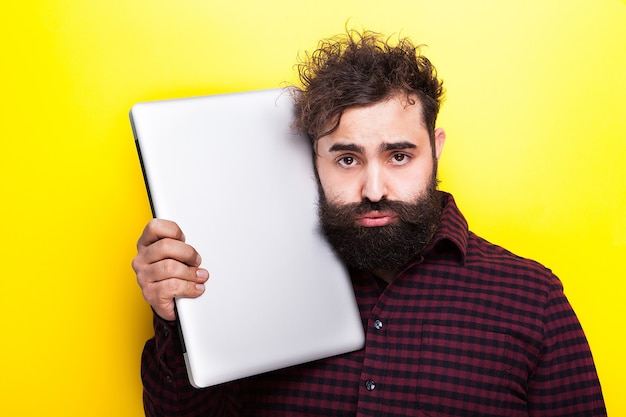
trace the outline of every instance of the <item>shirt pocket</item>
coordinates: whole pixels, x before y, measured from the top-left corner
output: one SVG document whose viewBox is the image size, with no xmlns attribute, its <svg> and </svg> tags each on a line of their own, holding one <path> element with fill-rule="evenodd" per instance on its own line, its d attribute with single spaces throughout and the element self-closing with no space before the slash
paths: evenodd
<svg viewBox="0 0 626 417">
<path fill-rule="evenodd" d="M 422 343 L 419 356 L 417 390 L 417 400 L 419 409 L 429 416 L 509 416 L 526 415 L 524 411 L 526 407 L 523 396 L 509 377 L 509 373 L 513 368 L 511 336 L 501 333 L 453 326 L 425 324 L 422 330 Z"/>
</svg>

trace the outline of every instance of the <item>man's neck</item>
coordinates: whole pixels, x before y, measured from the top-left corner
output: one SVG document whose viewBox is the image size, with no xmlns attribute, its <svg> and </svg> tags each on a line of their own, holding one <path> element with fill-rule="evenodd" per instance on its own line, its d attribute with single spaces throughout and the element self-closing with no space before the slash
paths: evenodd
<svg viewBox="0 0 626 417">
<path fill-rule="evenodd" d="M 388 283 L 390 283 L 396 275 L 397 273 L 396 271 L 376 270 L 371 272 L 375 275 L 383 280 Z"/>
</svg>

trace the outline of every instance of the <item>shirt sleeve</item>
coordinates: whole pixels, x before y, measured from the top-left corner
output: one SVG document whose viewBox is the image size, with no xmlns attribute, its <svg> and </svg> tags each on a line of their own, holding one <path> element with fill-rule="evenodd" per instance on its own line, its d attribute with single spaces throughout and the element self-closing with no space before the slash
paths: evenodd
<svg viewBox="0 0 626 417">
<path fill-rule="evenodd" d="M 529 382 L 528 391 L 528 399 L 529 415 L 534 417 L 581 416 L 607 416 L 600 384 L 590 349 L 582 328 L 571 306 L 563 292 L 562 286 L 559 282 L 554 285 L 547 301 L 544 324 L 544 339 L 538 365 Z"/>
<path fill-rule="evenodd" d="M 155 314 L 153 321 L 155 332 L 154 337 L 148 340 L 144 347 L 141 363 L 141 375 L 143 386 L 143 400 L 146 417 L 172 417 L 211 416 L 215 417 L 239 415 L 237 403 L 237 383 L 231 383 L 203 389 L 197 389 L 192 386 L 189 381 L 183 355 L 177 322 L 173 321 L 166 321 Z"/>
</svg>

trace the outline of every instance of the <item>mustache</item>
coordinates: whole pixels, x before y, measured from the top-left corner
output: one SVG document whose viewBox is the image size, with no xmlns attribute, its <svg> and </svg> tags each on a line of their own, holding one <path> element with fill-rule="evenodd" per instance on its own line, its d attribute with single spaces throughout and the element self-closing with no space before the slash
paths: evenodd
<svg viewBox="0 0 626 417">
<path fill-rule="evenodd" d="M 323 197 L 320 202 L 320 210 L 325 213 L 325 219 L 328 225 L 333 226 L 343 226 L 353 224 L 358 216 L 374 211 L 383 212 L 391 212 L 398 216 L 399 220 L 404 223 L 413 224 L 419 221 L 421 213 L 416 211 L 416 203 L 410 203 L 392 200 L 382 200 L 373 202 L 368 199 L 364 199 L 360 202 L 356 203 L 338 204 L 331 204 Z M 418 199 L 418 202 L 422 199 Z"/>
</svg>

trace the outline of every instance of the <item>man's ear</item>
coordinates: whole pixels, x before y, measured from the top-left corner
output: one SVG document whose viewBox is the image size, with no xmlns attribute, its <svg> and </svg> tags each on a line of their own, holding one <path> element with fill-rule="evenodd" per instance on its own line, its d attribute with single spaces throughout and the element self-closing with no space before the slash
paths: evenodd
<svg viewBox="0 0 626 417">
<path fill-rule="evenodd" d="M 439 160 L 443 149 L 446 138 L 446 134 L 443 128 L 437 128 L 435 131 L 435 138 L 434 142 L 435 148 L 435 156 L 437 160 Z"/>
</svg>

